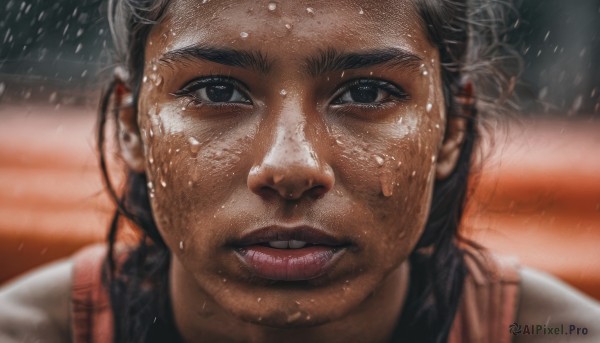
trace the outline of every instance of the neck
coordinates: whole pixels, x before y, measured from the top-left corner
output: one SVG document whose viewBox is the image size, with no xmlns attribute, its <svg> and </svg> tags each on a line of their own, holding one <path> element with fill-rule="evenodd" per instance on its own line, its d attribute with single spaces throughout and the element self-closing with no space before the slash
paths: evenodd
<svg viewBox="0 0 600 343">
<path fill-rule="evenodd" d="M 179 276 L 187 274 L 177 259 L 173 258 L 170 270 L 170 288 L 175 324 L 185 342 L 259 342 L 263 343 L 280 342 L 326 342 L 330 343 L 343 342 L 388 342 L 400 316 L 408 292 L 409 265 L 407 260 L 387 276 L 377 289 L 352 311 L 341 318 L 317 326 L 297 328 L 277 328 L 246 322 L 228 313 L 199 288 L 192 278 Z"/>
</svg>

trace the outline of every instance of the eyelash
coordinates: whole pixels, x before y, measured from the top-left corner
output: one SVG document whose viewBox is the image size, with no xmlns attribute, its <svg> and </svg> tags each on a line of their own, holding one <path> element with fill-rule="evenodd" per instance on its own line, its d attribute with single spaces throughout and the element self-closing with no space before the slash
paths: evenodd
<svg viewBox="0 0 600 343">
<path fill-rule="evenodd" d="M 378 79 L 359 78 L 357 79 L 351 80 L 343 86 L 343 88 L 335 93 L 333 104 L 336 105 L 345 105 L 358 106 L 362 108 L 373 109 L 380 108 L 390 101 L 403 101 L 410 100 L 410 96 L 401 87 L 397 86 L 390 82 Z M 350 89 L 357 86 L 373 86 L 378 90 L 382 90 L 390 94 L 394 99 L 381 102 L 369 103 L 361 103 L 357 102 L 347 103 L 334 103 L 348 92 L 352 90 Z"/>
<path fill-rule="evenodd" d="M 240 82 L 232 78 L 225 76 L 211 76 L 194 80 L 187 84 L 182 89 L 170 94 L 178 98 L 185 97 L 190 99 L 188 105 L 193 105 L 197 106 L 208 105 L 218 107 L 225 107 L 233 105 L 248 104 L 253 104 L 246 92 L 247 87 Z M 233 90 L 238 92 L 245 98 L 249 100 L 246 102 L 207 102 L 203 101 L 196 96 L 195 92 L 214 85 L 229 85 L 233 86 Z"/>
</svg>

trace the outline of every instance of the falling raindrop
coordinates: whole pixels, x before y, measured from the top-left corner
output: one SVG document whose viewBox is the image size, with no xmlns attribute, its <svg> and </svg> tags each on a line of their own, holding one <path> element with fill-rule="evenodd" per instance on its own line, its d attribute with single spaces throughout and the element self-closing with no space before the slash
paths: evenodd
<svg viewBox="0 0 600 343">
<path fill-rule="evenodd" d="M 81 51 L 83 47 L 81 43 L 79 43 L 76 48 L 75 51 L 76 54 L 80 52 Z"/>
<path fill-rule="evenodd" d="M 6 89 L 6 86 L 4 82 L 0 82 L 0 98 L 3 95 Z"/>
</svg>

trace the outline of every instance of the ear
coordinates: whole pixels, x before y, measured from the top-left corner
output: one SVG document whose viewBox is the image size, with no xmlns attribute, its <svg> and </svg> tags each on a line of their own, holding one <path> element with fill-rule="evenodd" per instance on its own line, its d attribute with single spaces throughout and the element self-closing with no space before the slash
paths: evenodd
<svg viewBox="0 0 600 343">
<path fill-rule="evenodd" d="M 439 181 L 450 176 L 457 164 L 465 138 L 466 133 L 467 121 L 473 118 L 475 101 L 473 93 L 473 86 L 471 81 L 465 81 L 462 85 L 455 99 L 459 108 L 459 112 L 449 116 L 446 127 L 446 131 L 443 143 L 438 153 L 438 158 L 436 166 L 436 177 Z"/>
<path fill-rule="evenodd" d="M 137 109 L 134 103 L 132 93 L 122 80 L 120 73 L 115 71 L 116 85 L 114 89 L 113 100 L 113 107 L 116 113 L 119 147 L 122 158 L 131 170 L 138 173 L 143 173 L 145 169 L 144 149 L 137 120 Z"/>
</svg>

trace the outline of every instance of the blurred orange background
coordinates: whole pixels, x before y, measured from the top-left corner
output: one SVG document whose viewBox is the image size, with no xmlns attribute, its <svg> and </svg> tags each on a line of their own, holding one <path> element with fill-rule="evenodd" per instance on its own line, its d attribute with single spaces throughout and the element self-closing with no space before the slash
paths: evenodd
<svg viewBox="0 0 600 343">
<path fill-rule="evenodd" d="M 600 175 L 600 122 L 592 118 L 571 120 L 537 118 L 507 122 L 506 130 L 497 130 L 486 136 L 479 152 L 480 160 L 476 166 L 463 234 L 498 253 L 517 256 L 523 264 L 549 272 L 600 301 Z M 0 263 L 0 284 L 46 262 L 67 256 L 83 246 L 95 242 L 104 241 L 114 207 L 103 189 L 95 148 L 95 109 L 86 107 L 19 106 L 1 105 L 0 110 Z M 113 174 L 121 175 L 117 164 L 113 163 Z"/>
</svg>

